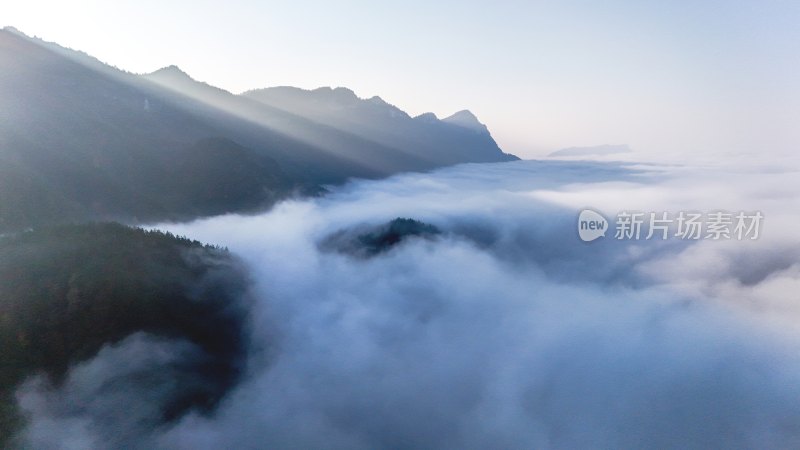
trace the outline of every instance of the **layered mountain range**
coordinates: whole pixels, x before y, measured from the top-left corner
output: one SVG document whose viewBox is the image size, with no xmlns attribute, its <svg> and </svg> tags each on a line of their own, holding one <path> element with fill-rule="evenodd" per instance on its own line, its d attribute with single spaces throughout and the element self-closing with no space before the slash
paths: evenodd
<svg viewBox="0 0 800 450">
<path fill-rule="evenodd" d="M 143 76 L 113 68 L 85 54 L 27 36 L 9 27 L 0 31 L 0 232 L 56 223 L 95 220 L 115 220 L 131 223 L 188 219 L 201 216 L 262 209 L 289 195 L 317 192 L 322 185 L 340 183 L 352 177 L 376 178 L 406 171 L 421 171 L 458 163 L 511 161 L 517 157 L 502 152 L 487 130 L 470 111 L 462 111 L 442 120 L 429 113 L 414 118 L 378 97 L 363 99 L 346 88 L 306 90 L 284 87 L 256 90 L 237 95 L 195 80 L 174 65 Z"/>
</svg>

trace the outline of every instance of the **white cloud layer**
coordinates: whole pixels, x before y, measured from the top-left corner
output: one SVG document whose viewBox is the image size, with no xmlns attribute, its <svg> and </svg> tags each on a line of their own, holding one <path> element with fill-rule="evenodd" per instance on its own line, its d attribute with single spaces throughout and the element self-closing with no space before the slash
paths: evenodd
<svg viewBox="0 0 800 450">
<path fill-rule="evenodd" d="M 183 449 L 250 448 L 795 448 L 800 446 L 800 315 L 800 237 L 796 235 L 798 174 L 789 170 L 667 167 L 621 167 L 614 164 L 522 161 L 495 165 L 465 165 L 428 174 L 401 175 L 387 180 L 353 182 L 320 199 L 285 202 L 260 217 L 227 216 L 159 227 L 210 243 L 224 245 L 243 258 L 253 273 L 252 347 L 248 375 L 212 416 L 191 415 L 165 428 L 139 431 L 143 445 Z M 606 238 L 586 245 L 578 239 L 575 222 L 579 208 L 592 206 L 612 217 L 617 210 L 762 210 L 765 216 L 761 239 L 754 241 L 617 241 Z M 365 224 L 380 224 L 399 216 L 431 223 L 446 233 L 435 240 L 412 240 L 368 260 L 319 250 L 318 243 L 333 232 Z M 34 401 L 37 395 L 83 401 L 67 389 L 30 393 L 22 407 L 49 426 L 32 426 L 26 431 L 33 442 L 69 442 L 70 433 L 82 435 L 81 444 L 101 442 L 107 427 L 128 425 L 103 423 L 91 407 L 55 412 Z M 71 373 L 73 385 L 83 376 L 97 383 L 114 374 L 78 368 Z M 142 398 L 135 388 L 124 384 L 114 396 Z M 97 366 L 114 352 L 104 352 L 87 364 Z"/>
</svg>

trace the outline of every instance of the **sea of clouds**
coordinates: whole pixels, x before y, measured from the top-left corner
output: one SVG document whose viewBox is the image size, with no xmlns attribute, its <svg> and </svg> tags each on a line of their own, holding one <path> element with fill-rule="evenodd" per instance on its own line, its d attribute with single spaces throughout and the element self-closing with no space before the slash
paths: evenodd
<svg viewBox="0 0 800 450">
<path fill-rule="evenodd" d="M 425 174 L 407 174 L 380 181 L 354 181 L 319 198 L 287 201 L 260 216 L 231 215 L 157 227 L 209 243 L 226 246 L 246 263 L 251 273 L 250 352 L 246 376 L 211 415 L 194 413 L 166 425 L 154 425 L 148 403 L 158 390 L 120 376 L 120 372 L 136 373 L 192 350 L 189 344 L 136 336 L 101 352 L 96 358 L 73 369 L 63 387 L 58 389 L 31 382 L 18 391 L 19 402 L 32 419 L 23 437 L 36 448 L 104 448 L 110 446 L 182 449 L 260 448 L 315 448 L 346 449 L 407 448 L 467 449 L 474 448 L 800 448 L 800 255 L 798 173 L 783 166 L 640 166 L 611 163 L 523 161 L 488 165 L 464 165 Z M 592 207 L 612 219 L 618 211 L 761 211 L 765 216 L 758 240 L 615 240 L 612 232 L 590 244 L 578 239 L 576 218 L 583 207 Z M 320 249 L 320 242 L 333 233 L 358 226 L 382 224 L 400 216 L 433 224 L 444 233 L 433 239 L 412 239 L 372 258 L 359 258 Z"/>
</svg>

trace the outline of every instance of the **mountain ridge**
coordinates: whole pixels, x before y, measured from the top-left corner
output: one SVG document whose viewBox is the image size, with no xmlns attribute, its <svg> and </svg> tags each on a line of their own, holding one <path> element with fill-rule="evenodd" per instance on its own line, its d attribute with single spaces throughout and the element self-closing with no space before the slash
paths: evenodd
<svg viewBox="0 0 800 450">
<path fill-rule="evenodd" d="M 379 178 L 406 171 L 423 171 L 465 162 L 499 162 L 517 158 L 503 153 L 488 133 L 478 136 L 444 121 L 419 121 L 377 96 L 363 100 L 348 88 L 318 88 L 303 101 L 275 104 L 251 93 L 235 94 L 194 79 L 175 65 L 147 74 L 136 74 L 115 68 L 83 52 L 27 36 L 15 29 L 0 30 L 0 97 L 5 101 L 0 116 L 0 232 L 53 223 L 93 220 L 117 220 L 129 223 L 175 220 L 264 208 L 296 192 L 316 192 L 320 185 L 341 183 L 351 178 Z M 219 197 L 208 191 L 221 190 Z M 291 96 L 302 90 L 293 87 Z"/>
</svg>

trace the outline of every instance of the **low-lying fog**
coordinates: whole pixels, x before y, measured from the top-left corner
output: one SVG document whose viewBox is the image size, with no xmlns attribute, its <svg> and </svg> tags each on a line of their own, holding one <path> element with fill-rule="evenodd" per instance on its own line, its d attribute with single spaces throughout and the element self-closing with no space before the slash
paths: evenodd
<svg viewBox="0 0 800 450">
<path fill-rule="evenodd" d="M 125 413 L 150 414 L 146 408 L 133 408 L 155 395 L 140 384 L 102 385 L 108 374 L 154 364 L 181 350 L 180 344 L 135 337 L 102 352 L 97 358 L 74 369 L 64 387 L 56 391 L 30 382 L 17 395 L 33 419 L 25 434 L 32 445 L 103 446 L 110 440 L 147 447 L 190 449 L 249 448 L 754 448 L 800 448 L 800 255 L 798 173 L 789 169 L 634 166 L 609 163 L 520 161 L 511 163 L 459 166 L 428 174 L 407 174 L 380 181 L 355 181 L 320 198 L 283 202 L 264 215 L 217 217 L 186 224 L 164 224 L 156 227 L 208 243 L 226 246 L 248 264 L 252 276 L 251 346 L 246 377 L 211 416 L 192 414 L 168 426 L 150 429 Z M 618 211 L 761 211 L 764 216 L 758 240 L 615 240 L 613 231 L 589 244 L 577 238 L 577 215 L 583 207 L 594 207 L 612 221 Z M 384 224 L 396 218 L 410 218 L 435 226 L 441 233 L 423 238 L 411 238 L 367 258 L 320 246 L 333 233 Z M 83 407 L 63 408 L 65 402 Z"/>
</svg>

